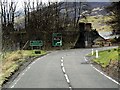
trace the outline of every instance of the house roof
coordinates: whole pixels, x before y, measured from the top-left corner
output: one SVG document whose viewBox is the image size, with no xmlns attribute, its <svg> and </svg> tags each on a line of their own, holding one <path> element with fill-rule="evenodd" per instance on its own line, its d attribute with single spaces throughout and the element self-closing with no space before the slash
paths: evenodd
<svg viewBox="0 0 120 90">
<path fill-rule="evenodd" d="M 93 42 L 100 41 L 106 41 L 103 37 L 99 35 L 100 36 L 93 41 Z"/>
</svg>

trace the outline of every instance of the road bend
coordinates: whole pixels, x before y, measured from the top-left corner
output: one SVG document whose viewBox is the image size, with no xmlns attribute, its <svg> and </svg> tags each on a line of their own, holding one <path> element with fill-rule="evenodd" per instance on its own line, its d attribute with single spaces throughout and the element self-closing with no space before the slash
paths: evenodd
<svg viewBox="0 0 120 90">
<path fill-rule="evenodd" d="M 67 50 L 55 51 L 45 56 L 39 58 L 30 64 L 25 70 L 21 72 L 17 78 L 10 84 L 9 88 L 70 88 L 68 87 L 77 88 L 118 88 L 118 84 L 106 77 L 99 72 L 95 70 L 96 69 L 91 66 L 93 65 L 87 64 L 83 64 L 81 63 L 85 61 L 85 58 L 84 58 L 86 54 L 91 53 L 91 49 L 70 49 L 72 50 Z M 98 50 L 109 49 L 107 48 L 99 48 Z M 69 83 L 67 82 L 68 80 L 69 82 Z M 64 70 L 63 68 L 64 66 Z M 65 74 L 64 72 L 65 70 Z"/>
</svg>

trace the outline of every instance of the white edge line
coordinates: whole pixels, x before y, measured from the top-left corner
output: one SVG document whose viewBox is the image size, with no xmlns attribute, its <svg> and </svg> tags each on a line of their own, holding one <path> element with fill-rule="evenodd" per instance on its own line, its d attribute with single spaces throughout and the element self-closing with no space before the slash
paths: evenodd
<svg viewBox="0 0 120 90">
<path fill-rule="evenodd" d="M 26 69 L 30 69 L 31 67 L 30 66 Z"/>
<path fill-rule="evenodd" d="M 22 77 L 24 74 L 26 73 L 22 73 Z"/>
<path fill-rule="evenodd" d="M 109 79 L 115 83 L 119 85 L 120 85 L 120 83 L 119 83 L 115 80 L 105 74 L 101 71 L 96 68 L 91 64 L 91 65 L 95 70 Z"/>
<path fill-rule="evenodd" d="M 10 87 L 10 88 L 14 88 L 14 85 Z"/>
<path fill-rule="evenodd" d="M 17 80 L 16 80 L 12 82 L 16 82 L 9 88 L 14 88 L 15 86 L 25 73 L 26 71 L 27 73 L 28 69 L 32 68 L 30 66 L 37 62 L 38 60 L 43 58 L 47 56 L 46 55 L 37 59 L 31 64 L 30 65 L 24 72 L 23 70 L 23 72 Z M 49 55 L 48 53 L 47 55 Z"/>
<path fill-rule="evenodd" d="M 112 81 L 117 84 L 120 85 L 120 83 L 119 83 L 115 80 L 105 74 L 101 71 L 96 68 L 91 64 L 91 68 L 92 67 L 98 72 L 104 76 Z M 86 58 L 84 56 L 85 60 L 86 62 Z"/>
<path fill-rule="evenodd" d="M 20 76 L 10 88 L 14 88 L 14 87 L 18 82 L 21 78 Z"/>
</svg>

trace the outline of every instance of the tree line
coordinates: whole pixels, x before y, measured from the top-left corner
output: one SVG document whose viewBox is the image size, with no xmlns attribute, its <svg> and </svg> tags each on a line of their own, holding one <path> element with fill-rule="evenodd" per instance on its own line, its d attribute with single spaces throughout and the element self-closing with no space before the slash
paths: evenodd
<svg viewBox="0 0 120 90">
<path fill-rule="evenodd" d="M 74 45 L 77 37 L 78 37 L 78 30 L 79 32 L 78 25 L 78 21 L 79 23 L 81 13 L 83 9 L 85 10 L 86 10 L 91 7 L 87 7 L 86 9 L 87 4 L 86 6 L 83 2 L 49 2 L 46 4 L 38 0 L 36 2 L 32 2 L 28 1 L 29 2 L 23 2 L 23 7 L 22 7 L 24 11 L 24 15 L 21 16 L 24 17 L 21 23 L 23 23 L 22 26 L 24 28 L 15 28 L 15 19 L 20 16 L 20 12 L 19 14 L 16 14 L 16 12 L 17 2 L 6 2 L 6 0 L 2 2 L 0 2 L 0 7 L 1 15 L 0 20 L 1 18 L 2 37 L 3 51 L 6 47 L 6 49 L 18 47 L 23 47 L 26 43 L 27 41 L 34 40 L 43 40 L 44 42 L 44 48 L 49 47 L 51 47 L 52 33 L 62 33 L 63 35 L 63 41 L 65 44 L 66 45 Z M 116 30 L 118 34 L 120 30 L 119 22 L 120 24 L 120 5 L 119 7 L 120 2 L 115 2 L 117 3 L 112 3 L 112 5 L 108 7 L 108 11 L 112 12 L 113 16 L 112 20 L 108 23 L 114 28 L 112 29 Z M 25 34 L 20 32 L 24 31 L 25 33 Z M 82 5 L 86 7 L 83 8 Z M 17 34 L 16 31 L 19 31 Z M 85 15 L 82 16 L 86 17 Z"/>
<path fill-rule="evenodd" d="M 9 2 L 11 3 L 5 2 L 0 2 L 1 10 L 1 17 L 2 33 L 3 35 L 2 40 L 4 48 L 3 49 L 7 47 L 11 47 L 15 48 L 17 42 L 19 45 L 19 42 L 25 44 L 26 41 L 29 40 L 37 40 L 41 39 L 45 41 L 46 45 L 50 42 L 51 44 L 51 34 L 59 32 L 65 34 L 67 33 L 63 31 L 73 31 L 77 32 L 78 31 L 77 26 L 78 20 L 79 22 L 79 18 L 77 15 L 78 11 L 80 13 L 81 3 L 77 3 L 80 5 L 80 7 L 76 7 L 77 2 L 74 2 L 70 4 L 67 2 L 48 2 L 47 4 L 43 3 L 38 0 L 36 1 L 38 2 L 25 2 L 23 3 L 24 13 L 24 19 L 22 23 L 24 23 L 24 28 L 20 28 L 22 30 L 20 31 L 24 30 L 26 32 L 26 36 L 24 38 L 21 33 L 13 34 L 13 33 L 19 29 L 18 27 L 16 30 L 15 25 L 15 21 L 16 17 L 19 17 L 16 15 L 16 11 L 17 3 L 15 2 Z M 66 34 L 64 37 L 65 37 L 68 42 L 70 42 L 70 41 Z M 70 7 L 72 6 L 72 8 L 70 11 Z M 69 14 L 72 13 L 72 15 Z M 22 38 L 22 39 L 19 38 L 23 37 Z"/>
<path fill-rule="evenodd" d="M 108 26 L 109 24 L 113 30 L 112 33 L 112 35 L 116 35 L 120 35 L 120 1 L 116 2 L 112 2 L 111 5 L 106 8 L 107 11 L 110 12 L 111 19 L 107 22 Z M 120 41 L 120 36 L 117 37 L 119 38 L 116 37 L 114 38 L 116 43 L 118 43 L 119 45 Z"/>
<path fill-rule="evenodd" d="M 109 6 L 105 9 L 110 12 L 112 17 L 111 20 L 109 20 L 108 24 L 111 25 L 111 26 L 113 29 L 114 34 L 116 32 L 118 34 L 120 34 L 120 0 L 119 2 L 115 2 L 111 3 L 111 6 Z"/>
</svg>

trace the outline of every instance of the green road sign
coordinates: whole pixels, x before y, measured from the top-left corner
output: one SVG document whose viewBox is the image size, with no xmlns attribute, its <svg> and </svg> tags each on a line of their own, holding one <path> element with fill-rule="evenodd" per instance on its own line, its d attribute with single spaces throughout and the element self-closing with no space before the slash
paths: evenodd
<svg viewBox="0 0 120 90">
<path fill-rule="evenodd" d="M 53 33 L 52 38 L 52 46 L 62 46 L 62 34 L 60 33 Z"/>
<path fill-rule="evenodd" d="M 35 41 L 30 41 L 30 46 L 43 46 L 43 41 L 42 40 L 39 40 Z"/>
</svg>

